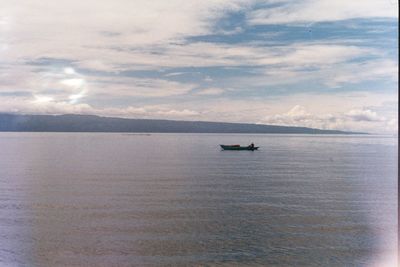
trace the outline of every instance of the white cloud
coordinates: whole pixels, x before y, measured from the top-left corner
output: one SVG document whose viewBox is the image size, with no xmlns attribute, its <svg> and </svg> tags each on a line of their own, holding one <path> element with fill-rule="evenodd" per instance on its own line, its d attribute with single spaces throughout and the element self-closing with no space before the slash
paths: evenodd
<svg viewBox="0 0 400 267">
<path fill-rule="evenodd" d="M 37 96 L 35 101 L 32 101 L 26 98 L 24 99 L 7 97 L 9 98 L 0 98 L 0 112 L 27 114 L 83 114 L 90 115 L 111 116 L 127 118 L 143 118 L 176 119 L 185 119 L 189 120 L 194 118 L 198 118 L 201 114 L 200 112 L 192 109 L 178 109 L 165 105 L 132 106 L 116 108 L 117 107 L 96 108 L 90 105 L 82 103 L 74 103 L 63 101 L 55 101 L 52 98 L 44 96 Z"/>
<path fill-rule="evenodd" d="M 253 11 L 249 16 L 249 22 L 256 25 L 263 24 L 276 24 L 299 23 L 307 23 L 342 20 L 360 18 L 398 18 L 398 1 L 380 0 L 346 1 L 348 0 L 302 0 L 296 1 L 282 0 L 278 6 L 265 8 Z"/>
<path fill-rule="evenodd" d="M 13 97 L 0 98 L 0 112 L 4 112 L 33 114 L 73 114 L 71 113 L 80 114 L 87 114 L 93 109 L 87 104 L 81 103 L 73 104 L 68 101 L 55 101 L 52 97 L 44 96 L 35 96 L 35 100 L 28 98 L 11 98 Z"/>
<path fill-rule="evenodd" d="M 215 21 L 233 10 L 243 10 L 254 1 L 235 1 L 215 0 L 191 2 L 181 0 L 165 1 L 128 1 L 89 1 L 74 3 L 77 1 L 57 1 L 57 5 L 52 1 L 45 0 L 40 2 L 24 0 L 17 5 L 12 1 L 4 1 L 0 13 L 8 16 L 9 31 L 0 31 L 1 42 L 8 47 L 0 54 L 3 62 L 13 63 L 36 59 L 45 56 L 51 58 L 59 58 L 72 60 L 81 67 L 98 70 L 115 71 L 127 69 L 152 69 L 164 67 L 218 66 L 274 64 L 300 62 L 300 64 L 312 64 L 321 62 L 330 63 L 351 58 L 362 53 L 370 53 L 369 49 L 349 46 L 321 45 L 278 46 L 261 48 L 253 45 L 230 45 L 206 43 L 195 43 L 189 44 L 182 42 L 186 37 L 212 33 Z"/>
<path fill-rule="evenodd" d="M 79 78 L 73 78 L 71 79 L 65 79 L 60 81 L 61 84 L 62 82 L 62 84 L 76 88 L 81 88 L 84 84 L 84 80 Z"/>
<path fill-rule="evenodd" d="M 12 112 L 36 114 L 63 114 L 68 113 L 89 114 L 133 118 L 157 118 L 187 120 L 218 121 L 256 123 L 309 127 L 327 129 L 332 129 L 378 133 L 396 133 L 398 118 L 396 96 L 370 93 L 343 93 L 345 94 L 309 95 L 293 95 L 286 97 L 274 97 L 270 99 L 259 99 L 255 98 L 237 99 L 222 98 L 208 99 L 206 107 L 201 99 L 193 99 L 176 103 L 164 104 L 133 105 L 118 107 L 97 107 L 82 103 L 72 103 L 68 101 L 59 101 L 52 99 L 45 101 L 32 103 L 31 97 L 20 97 L 0 96 L 0 112 Z"/>
<path fill-rule="evenodd" d="M 65 67 L 67 68 L 64 68 L 64 73 L 70 75 L 76 74 L 76 72 L 73 68 L 69 67 Z"/>
<path fill-rule="evenodd" d="M 37 95 L 33 95 L 35 100 L 31 101 L 36 104 L 41 103 L 46 103 L 54 101 L 54 98 L 49 96 Z"/>
<path fill-rule="evenodd" d="M 313 114 L 307 111 L 305 107 L 296 105 L 287 112 L 281 114 L 269 115 L 264 118 L 263 123 L 278 125 L 293 126 L 299 126 L 326 129 L 332 129 L 349 131 L 353 131 L 377 133 L 396 133 L 397 129 L 396 121 L 397 123 L 397 118 L 388 119 L 367 108 L 355 109 L 350 110 L 347 112 L 337 112 L 334 114 Z"/>
<path fill-rule="evenodd" d="M 196 93 L 199 95 L 218 95 L 222 94 L 227 90 L 220 88 L 204 88 L 206 89 L 202 89 L 198 92 Z"/>
<path fill-rule="evenodd" d="M 267 66 L 258 70 L 264 75 L 259 75 L 251 77 L 238 77 L 231 80 L 237 87 L 249 84 L 256 86 L 286 85 L 303 83 L 308 81 L 313 82 L 318 82 L 324 85 L 324 88 L 334 88 L 346 85 L 349 87 L 353 84 L 369 81 L 384 80 L 394 82 L 398 82 L 398 64 L 394 60 L 378 58 L 360 62 L 347 62 L 338 58 L 336 62 L 329 64 L 324 64 L 322 60 L 320 62 L 316 61 L 312 64 L 307 66 L 300 61 L 294 61 L 289 64 L 283 64 Z"/>
<path fill-rule="evenodd" d="M 88 0 L 84 1 L 72 0 L 62 0 L 58 1 L 44 0 L 39 2 L 34 0 L 20 0 L 17 5 L 13 0 L 3 0 L 1 4 L 0 17 L 2 42 L 16 48 L 7 52 L 7 58 L 20 58 L 29 54 L 29 58 L 45 54 L 51 57 L 79 58 L 76 54 L 84 51 L 88 48 L 95 48 L 100 46 L 125 46 L 135 47 L 180 41 L 185 37 L 209 33 L 212 29 L 213 23 L 227 12 L 237 10 L 248 5 L 249 1 L 235 0 L 231 1 L 223 0 L 189 1 L 182 0 L 156 1 L 139 0 L 135 1 L 123 0 L 116 1 L 104 0 Z"/>
<path fill-rule="evenodd" d="M 230 81 L 236 86 L 243 86 L 247 88 L 249 84 L 253 86 L 275 84 L 287 84 L 307 80 L 323 79 L 323 82 L 330 86 L 335 86 L 343 82 L 357 82 L 369 79 L 384 78 L 396 79 L 395 71 L 397 67 L 395 62 L 378 60 L 367 64 L 345 63 L 347 61 L 366 54 L 375 55 L 380 54 L 375 49 L 352 47 L 341 45 L 313 44 L 299 44 L 286 46 L 268 47 L 239 46 L 220 44 L 195 43 L 183 46 L 177 45 L 167 45 L 162 53 L 156 56 L 150 48 L 143 53 L 139 53 L 131 58 L 142 66 L 149 64 L 151 68 L 163 66 L 171 67 L 194 66 L 213 66 L 217 65 L 228 66 L 244 65 L 265 67 L 266 71 L 264 75 L 248 78 L 235 78 Z M 187 94 L 199 85 L 194 84 L 177 82 L 158 79 L 109 76 L 85 76 L 76 72 L 74 68 L 67 66 L 56 68 L 51 65 L 47 66 L 26 66 L 16 65 L 7 69 L 3 75 L 0 87 L 9 90 L 9 88 L 27 88 L 37 94 L 49 88 L 62 90 L 66 93 L 55 96 L 60 102 L 68 99 L 74 101 L 97 94 L 108 94 L 116 97 L 129 96 L 158 97 L 180 95 Z M 198 93 L 201 94 L 221 94 L 225 88 L 211 88 Z M 304 68 L 319 68 L 312 71 L 304 71 Z M 184 75 L 181 71 L 171 75 Z M 243 79 L 243 81 L 237 83 L 237 79 Z M 119 59 L 114 59 L 116 64 Z M 40 72 L 35 71 L 40 67 Z"/>
<path fill-rule="evenodd" d="M 362 56 L 369 55 L 382 55 L 382 53 L 375 49 L 353 46 L 333 44 L 300 43 L 289 45 L 284 45 L 269 47 L 264 46 L 262 47 L 250 44 L 246 45 L 221 44 L 199 42 L 183 45 L 169 45 L 162 47 L 150 47 L 145 50 L 140 51 L 142 61 L 138 60 L 144 65 L 148 64 L 155 66 L 178 67 L 186 67 L 195 66 L 199 67 L 214 66 L 252 66 L 275 65 L 283 64 L 300 67 L 316 65 L 321 65 L 332 64 L 342 62 Z M 156 57 L 153 53 L 158 50 Z"/>
<path fill-rule="evenodd" d="M 114 116 L 128 118 L 140 118 L 173 119 L 184 119 L 189 120 L 198 117 L 201 113 L 195 110 L 187 109 L 176 109 L 167 105 L 149 105 L 137 107 L 131 106 L 123 108 L 116 108 L 94 109 L 90 113 L 93 114 L 108 116 Z"/>
<path fill-rule="evenodd" d="M 132 97 L 136 96 L 145 97 L 159 97 L 183 95 L 188 93 L 196 87 L 196 84 L 178 82 L 159 79 L 128 77 L 106 76 L 86 76 L 78 73 L 70 67 L 60 69 L 58 68 L 47 67 L 39 72 L 33 72 L 31 68 L 25 67 L 21 69 L 15 68 L 7 70 L 0 84 L 0 91 L 9 91 L 13 88 L 24 88 L 36 95 L 44 95 L 51 96 L 56 101 L 63 102 L 70 101 L 75 103 L 89 97 L 101 94 L 113 98 Z"/>
<path fill-rule="evenodd" d="M 180 110 L 170 109 L 165 110 L 165 109 L 163 110 L 159 110 L 154 113 L 157 115 L 167 116 L 176 117 L 181 117 L 196 116 L 200 114 L 199 112 L 187 109 Z"/>
<path fill-rule="evenodd" d="M 104 94 L 110 97 L 124 97 L 128 96 L 135 97 L 133 96 L 142 97 L 162 97 L 182 95 L 187 94 L 197 86 L 194 84 L 177 82 L 159 79 L 138 78 L 128 77 L 95 77 L 92 83 L 95 89 L 94 94 Z"/>
<path fill-rule="evenodd" d="M 297 105 L 296 105 L 286 113 L 286 116 L 293 118 L 297 120 L 306 118 L 310 116 L 310 113 L 306 112 L 305 108 L 301 106 Z"/>
<path fill-rule="evenodd" d="M 262 97 L 239 100 L 226 97 L 223 93 L 230 88 L 245 90 L 254 87 L 289 84 L 312 81 L 331 87 L 385 78 L 389 82 L 397 81 L 398 63 L 383 51 L 365 46 L 364 39 L 359 43 L 352 41 L 353 46 L 342 40 L 328 40 L 321 42 L 282 44 L 263 46 L 250 40 L 245 43 L 236 44 L 197 42 L 188 41 L 188 37 L 206 34 L 235 34 L 247 29 L 241 25 L 228 32 L 214 24 L 232 11 L 246 11 L 247 18 L 254 24 L 287 23 L 307 23 L 364 17 L 396 17 L 397 4 L 392 1 L 346 1 L 311 0 L 301 1 L 271 0 L 264 2 L 284 5 L 252 12 L 247 8 L 257 1 L 233 0 L 216 0 L 194 1 L 178 0 L 136 1 L 122 0 L 50 1 L 22 0 L 17 2 L 10 0 L 2 0 L 0 11 L 0 94 L 0 110 L 4 112 L 15 111 L 46 114 L 77 113 L 129 117 L 152 117 L 251 122 L 258 122 L 266 116 L 280 115 L 282 120 L 289 118 L 294 123 L 303 122 L 311 126 L 344 128 L 379 126 L 384 122 L 391 126 L 397 121 L 391 110 L 390 116 L 376 108 L 389 98 L 382 94 L 352 97 L 347 94 L 323 96 L 314 94 L 299 95 L 289 92 L 282 98 L 266 95 Z M 197 75 L 205 78 L 197 84 L 193 82 L 178 82 L 160 78 L 163 73 L 154 71 L 186 67 L 249 67 L 251 74 L 245 77 L 232 77 L 220 83 L 218 75 L 211 77 Z M 151 70 L 158 78 L 119 77 L 120 72 L 127 70 Z M 188 81 L 184 69 L 163 76 Z M 323 122 L 335 119 L 339 113 L 346 122 L 323 124 Z M 138 104 L 126 105 L 127 100 L 143 99 L 149 104 Z M 28 92 L 19 96 L 5 98 L 12 90 Z M 208 100 L 206 105 L 201 95 L 219 95 L 217 100 Z M 282 33 L 270 32 L 264 34 L 265 39 L 273 39 Z M 355 120 L 355 117 L 374 118 L 374 114 L 382 120 Z M 88 74 L 79 73 L 80 68 L 89 69 Z M 96 106 L 98 99 L 109 106 Z M 105 76 L 95 71 L 109 72 Z M 329 117 L 317 116 L 313 114 L 324 114 Z"/>
<path fill-rule="evenodd" d="M 178 76 L 185 74 L 185 72 L 172 72 L 174 73 L 169 73 L 164 75 L 165 77 L 169 77 Z"/>
<path fill-rule="evenodd" d="M 353 109 L 348 112 L 345 115 L 355 121 L 368 121 L 372 122 L 377 121 L 384 121 L 385 119 L 384 117 L 378 116 L 377 112 L 372 111 L 368 109 Z"/>
<path fill-rule="evenodd" d="M 60 58 L 73 61 L 74 66 L 94 70 L 113 72 L 128 70 L 154 70 L 162 68 L 233 66 L 263 66 L 269 69 L 254 79 L 254 83 L 277 84 L 296 82 L 300 80 L 323 78 L 326 85 L 334 87 L 343 83 L 381 78 L 395 79 L 397 64 L 388 60 L 386 66 L 374 67 L 376 60 L 371 60 L 368 68 L 353 68 L 353 64 L 346 68 L 345 62 L 367 55 L 384 56 L 381 52 L 372 48 L 334 44 L 301 43 L 268 47 L 261 47 L 251 43 L 245 44 L 221 44 L 201 42 L 193 43 L 183 43 L 186 37 L 213 32 L 215 20 L 225 17 L 227 12 L 243 10 L 252 5 L 255 1 L 239 1 L 215 0 L 191 2 L 181 0 L 163 1 L 130 1 L 124 0 L 113 2 L 105 0 L 97 1 L 91 0 L 82 2 L 74 1 L 36 1 L 24 0 L 17 5 L 12 0 L 2 1 L 2 7 L 0 11 L 1 25 L 8 25 L 0 29 L 0 36 L 3 43 L 8 48 L 0 51 L 1 58 L 7 73 L 2 73 L 0 87 L 13 88 L 28 88 L 33 91 L 40 90 L 43 86 L 57 88 L 55 80 L 42 72 L 37 73 L 37 68 L 42 66 L 25 66 L 26 62 L 34 61 L 41 57 Z M 150 86 L 139 86 L 133 81 L 134 86 L 126 85 L 124 91 L 137 92 L 138 95 L 160 96 L 164 94 L 147 88 Z M 191 88 L 178 85 L 176 90 L 170 88 L 176 85 L 166 86 L 166 82 L 154 81 L 161 88 L 167 88 L 166 95 L 178 95 L 188 92 Z M 64 77 L 62 83 L 76 89 L 84 77 Z M 69 95 L 89 96 L 88 88 L 74 91 Z M 76 76 L 75 70 L 70 66 L 64 66 L 64 75 Z M 325 68 L 321 71 L 305 72 L 301 68 Z M 175 72 L 164 76 L 180 76 L 182 72 Z M 85 81 L 85 87 L 89 87 L 95 80 Z M 120 81 L 114 85 L 123 89 Z M 299 6 L 309 6 L 306 1 Z M 334 65 L 343 62 L 343 66 Z M 55 76 L 51 69 L 49 74 Z"/>
<path fill-rule="evenodd" d="M 86 96 L 89 90 L 89 86 L 84 76 L 78 73 L 72 68 L 58 69 L 50 68 L 45 72 L 34 72 L 35 69 L 30 66 L 25 66 L 12 66 L 4 70 L 0 84 L 0 92 L 4 90 L 5 91 L 15 90 L 17 88 L 22 88 L 19 90 L 30 91 L 33 95 L 50 97 L 56 101 L 68 101 L 69 98 L 73 98 L 75 102 Z"/>
<path fill-rule="evenodd" d="M 376 60 L 371 60 L 366 62 L 350 63 L 339 65 L 332 66 L 332 68 L 325 68 L 318 73 L 317 72 L 318 76 L 324 79 L 324 83 L 329 86 L 334 87 L 344 84 L 356 83 L 381 79 L 385 79 L 389 81 L 398 82 L 398 64 L 394 60 L 380 59 Z"/>
</svg>

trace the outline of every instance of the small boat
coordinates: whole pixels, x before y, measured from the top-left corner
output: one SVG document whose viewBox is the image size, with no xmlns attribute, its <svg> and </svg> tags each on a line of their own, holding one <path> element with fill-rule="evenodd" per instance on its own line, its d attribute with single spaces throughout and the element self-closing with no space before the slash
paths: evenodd
<svg viewBox="0 0 400 267">
<path fill-rule="evenodd" d="M 258 149 L 259 147 L 252 146 L 248 146 L 232 145 L 220 145 L 223 150 L 248 150 L 253 151 Z"/>
</svg>

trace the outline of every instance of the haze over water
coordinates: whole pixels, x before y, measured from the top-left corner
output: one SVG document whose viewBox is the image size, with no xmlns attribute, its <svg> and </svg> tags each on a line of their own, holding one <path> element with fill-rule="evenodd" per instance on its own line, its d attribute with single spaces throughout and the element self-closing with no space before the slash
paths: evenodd
<svg viewBox="0 0 400 267">
<path fill-rule="evenodd" d="M 394 266 L 397 247 L 397 138 L 382 136 L 272 135 L 169 134 L 32 133 L 0 133 L 0 266 Z M 258 151 L 220 151 L 219 144 L 249 144 L 251 141 L 262 148 Z"/>
</svg>

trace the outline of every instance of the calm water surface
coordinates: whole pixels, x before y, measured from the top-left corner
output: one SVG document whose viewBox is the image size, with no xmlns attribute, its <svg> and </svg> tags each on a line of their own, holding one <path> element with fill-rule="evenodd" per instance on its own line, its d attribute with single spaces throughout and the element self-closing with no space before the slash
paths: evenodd
<svg viewBox="0 0 400 267">
<path fill-rule="evenodd" d="M 397 227 L 397 139 L 392 137 L 364 136 L 251 135 L 161 134 L 142 135 L 138 134 L 34 133 L 0 133 L 0 266 L 395 266 Z M 260 151 L 220 151 L 218 144 L 249 144 L 251 141 L 260 146 Z"/>
</svg>

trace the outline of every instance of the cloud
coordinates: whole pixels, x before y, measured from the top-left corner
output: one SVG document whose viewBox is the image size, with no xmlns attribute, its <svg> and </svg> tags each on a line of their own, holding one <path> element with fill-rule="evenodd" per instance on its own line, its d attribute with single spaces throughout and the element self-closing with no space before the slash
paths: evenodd
<svg viewBox="0 0 400 267">
<path fill-rule="evenodd" d="M 277 125 L 296 126 L 310 127 L 324 129 L 332 129 L 350 131 L 354 131 L 378 133 L 397 133 L 397 118 L 388 119 L 367 108 L 353 109 L 346 112 L 338 112 L 334 114 L 313 114 L 307 111 L 305 107 L 296 105 L 287 112 L 280 114 L 270 115 L 266 116 L 262 122 L 265 123 Z"/>
<path fill-rule="evenodd" d="M 218 121 L 272 124 L 279 125 L 311 127 L 315 128 L 359 131 L 375 133 L 396 133 L 398 118 L 396 96 L 372 93 L 345 93 L 341 94 L 326 94 L 316 95 L 300 94 L 283 97 L 274 97 L 270 99 L 257 98 L 233 99 L 225 97 L 211 98 L 207 100 L 207 105 L 204 105 L 204 99 L 191 98 L 175 103 L 144 104 L 140 101 L 126 106 L 114 107 L 108 105 L 100 107 L 82 103 L 73 104 L 68 101 L 59 101 L 52 99 L 45 99 L 46 101 L 33 102 L 32 98 L 28 96 L 0 96 L 0 112 L 8 112 L 38 114 L 63 114 L 67 113 L 86 114 L 132 118 L 157 118 L 187 120 Z"/>
<path fill-rule="evenodd" d="M 353 109 L 348 112 L 345 115 L 355 121 L 367 121 L 371 122 L 378 121 L 384 121 L 385 119 L 384 117 L 380 117 L 377 113 L 368 109 Z"/>
<path fill-rule="evenodd" d="M 18 98 L 8 97 L 0 99 L 0 112 L 5 113 L 13 113 L 36 114 L 88 114 L 93 108 L 89 105 L 84 103 L 80 103 L 72 104 L 68 101 L 55 101 L 52 97 L 36 95 L 33 101 L 31 98 Z"/>
<path fill-rule="evenodd" d="M 380 79 L 385 79 L 388 81 L 398 82 L 398 64 L 394 60 L 382 59 L 374 59 L 376 60 L 364 61 L 365 62 L 348 63 L 334 66 L 330 69 L 326 68 L 317 73 L 319 77 L 324 78 L 324 83 L 330 87 L 334 87 L 345 84 L 353 84 L 368 81 L 372 81 Z"/>
<path fill-rule="evenodd" d="M 315 126 L 316 119 L 321 120 L 321 118 L 318 118 L 310 113 L 306 111 L 305 107 L 298 105 L 297 105 L 293 107 L 288 111 L 282 114 L 277 114 L 270 116 L 266 116 L 263 122 L 279 125 L 294 126 L 300 126 L 315 127 L 314 124 Z"/>
<path fill-rule="evenodd" d="M 108 116 L 113 116 L 127 118 L 138 118 L 173 119 L 183 119 L 190 120 L 198 117 L 201 113 L 195 110 L 187 109 L 175 109 L 166 105 L 146 105 L 144 106 L 132 106 L 120 108 L 112 108 L 98 109 L 92 108 L 89 112 L 89 114 Z"/>
<path fill-rule="evenodd" d="M 177 119 L 186 119 L 188 120 L 196 118 L 202 114 L 196 110 L 186 109 L 177 109 L 164 105 L 133 106 L 114 108 L 116 107 L 96 108 L 88 104 L 81 103 L 73 104 L 69 102 L 57 101 L 49 97 L 41 96 L 37 96 L 36 100 L 14 98 L 0 99 L 0 113 L 40 114 L 83 114 L 90 115 L 111 116 L 127 118 L 146 118 Z"/>
<path fill-rule="evenodd" d="M 304 0 L 294 1 L 283 0 L 275 2 L 279 3 L 274 7 L 269 6 L 252 11 L 249 15 L 249 23 L 255 25 L 269 24 L 308 23 L 332 21 L 344 20 L 362 18 L 397 18 L 398 1 L 380 0 L 349 1 L 343 0 L 337 0 L 333 1 L 329 0 Z"/>
<path fill-rule="evenodd" d="M 129 57 L 143 68 L 148 68 L 195 66 L 205 67 L 210 66 L 247 66 L 258 67 L 258 73 L 253 69 L 254 75 L 242 77 L 235 77 L 225 82 L 225 86 L 235 87 L 244 86 L 245 88 L 278 84 L 298 83 L 302 81 L 321 79 L 321 82 L 331 87 L 350 82 L 359 82 L 381 78 L 397 79 L 396 71 L 397 67 L 396 63 L 389 60 L 373 60 L 359 63 L 349 62 L 365 55 L 377 55 L 381 53 L 375 49 L 342 45 L 335 45 L 307 43 L 269 47 L 203 43 L 202 42 L 184 45 L 167 45 L 156 53 L 157 49 L 152 47 L 127 54 L 124 60 L 128 63 Z M 63 95 L 59 93 L 55 97 L 60 101 L 81 101 L 85 97 L 101 94 L 116 98 L 127 96 L 154 97 L 174 96 L 187 94 L 200 85 L 195 83 L 164 80 L 160 78 L 149 78 L 127 77 L 111 72 L 100 72 L 96 74 L 93 70 L 86 75 L 78 73 L 75 65 L 82 67 L 79 62 L 47 58 L 36 61 L 31 61 L 30 65 L 17 65 L 11 66 L 2 74 L 3 78 L 0 89 L 9 90 L 9 88 L 31 88 L 34 94 L 41 94 L 45 91 L 53 90 L 66 91 Z M 226 89 L 219 86 L 209 90 L 201 91 L 197 94 L 220 94 Z M 184 72 L 180 71 L 164 75 L 170 77 L 183 76 Z M 117 64 L 120 58 L 113 58 L 113 64 Z M 130 69 L 129 64 L 120 68 Z M 207 79 L 209 83 L 214 79 Z M 264 69 L 264 73 L 259 72 Z"/>
<path fill-rule="evenodd" d="M 204 88 L 206 89 L 202 89 L 196 93 L 198 94 L 196 95 L 218 95 L 222 94 L 227 90 L 220 88 Z"/>
<path fill-rule="evenodd" d="M 86 96 L 89 90 L 89 86 L 84 76 L 77 72 L 72 68 L 49 68 L 44 71 L 33 71 L 32 66 L 20 66 L 16 67 L 14 66 L 5 70 L 2 75 L 2 80 L 0 84 L 0 91 L 8 91 L 14 88 L 24 88 L 24 92 L 30 92 L 33 98 L 40 96 L 43 100 L 43 97 L 49 98 L 53 98 L 58 101 L 68 101 L 77 102 Z"/>
<path fill-rule="evenodd" d="M 154 1 L 139 0 L 135 1 L 123 0 L 118 1 L 94 0 L 81 1 L 75 0 L 61 0 L 56 2 L 49 0 L 44 0 L 40 2 L 29 0 L 23 0 L 16 4 L 11 0 L 4 0 L 0 11 L 2 42 L 17 48 L 7 52 L 9 58 L 18 57 L 18 51 L 22 51 L 31 58 L 40 55 L 47 55 L 51 57 L 75 55 L 71 58 L 78 58 L 75 53 L 84 51 L 80 48 L 98 47 L 99 43 L 103 46 L 114 46 L 115 44 L 134 47 L 180 41 L 187 37 L 209 33 L 215 21 L 222 17 L 228 12 L 232 12 L 248 5 L 248 1 L 235 0 L 231 1 L 223 0 L 210 0 L 190 2 L 184 0 Z M 26 50 L 19 50 L 22 46 Z"/>
<path fill-rule="evenodd" d="M 179 76 L 185 74 L 185 72 L 173 72 L 171 73 L 166 74 L 163 76 L 168 77 Z"/>
<path fill-rule="evenodd" d="M 357 62 L 345 62 L 322 65 L 314 65 L 311 70 L 304 68 L 295 66 L 284 66 L 275 68 L 272 70 L 266 70 L 267 77 L 273 77 L 275 78 L 265 82 L 265 84 L 288 84 L 309 81 L 318 81 L 326 87 L 334 88 L 345 85 L 354 84 L 370 81 L 375 81 L 380 79 L 384 79 L 387 81 L 397 82 L 398 78 L 397 74 L 398 70 L 398 66 L 395 61 L 382 59 L 374 59 L 372 60 Z"/>
<path fill-rule="evenodd" d="M 385 78 L 390 74 L 385 67 L 379 74 L 376 69 L 372 75 L 366 75 L 364 70 L 357 75 L 344 71 L 333 77 L 329 71 L 304 73 L 300 68 L 313 67 L 325 67 L 354 60 L 366 56 L 384 56 L 381 51 L 364 46 L 326 43 L 300 43 L 277 45 L 270 47 L 255 43 L 229 44 L 202 42 L 190 42 L 187 38 L 216 32 L 219 28 L 215 24 L 231 12 L 246 12 L 252 17 L 251 7 L 256 1 L 235 1 L 213 0 L 190 3 L 181 0 L 163 1 L 118 1 L 114 3 L 105 0 L 99 1 L 88 0 L 83 3 L 74 1 L 60 1 L 56 3 L 46 0 L 42 2 L 24 0 L 18 6 L 12 1 L 4 1 L 0 16 L 4 30 L 0 28 L 0 35 L 7 48 L 0 53 L 3 63 L 11 74 L 3 79 L 1 86 L 18 80 L 20 88 L 35 88 L 43 85 L 31 83 L 37 69 L 52 66 L 74 67 L 91 71 L 101 71 L 112 73 L 128 70 L 157 70 L 165 68 L 214 67 L 269 67 L 265 72 L 274 82 L 283 84 L 287 81 L 330 75 L 330 79 L 324 83 L 333 87 L 343 83 L 364 80 L 377 76 Z M 288 1 L 269 1 L 269 3 L 279 4 L 277 8 L 293 9 Z M 312 7 L 313 1 L 298 2 L 295 7 Z M 377 2 L 369 1 L 364 5 L 369 6 L 368 10 L 376 9 Z M 346 6 L 342 3 L 332 9 L 342 13 Z M 184 72 L 179 71 L 164 75 L 167 77 L 177 77 Z M 393 66 L 397 63 L 393 62 L 388 65 L 392 78 Z M 77 96 L 83 96 L 87 93 L 73 92 Z M 276 9 L 270 6 L 263 11 Z M 27 80 L 23 85 L 20 77 Z M 370 66 L 376 62 L 372 60 Z"/>
<path fill-rule="evenodd" d="M 306 112 L 305 108 L 301 106 L 297 105 L 290 110 L 286 113 L 286 116 L 293 118 L 297 120 L 299 119 L 301 120 L 306 118 L 310 116 L 310 113 Z"/>
<path fill-rule="evenodd" d="M 12 88 L 28 88 L 33 95 L 45 95 L 61 102 L 69 101 L 75 103 L 81 101 L 85 98 L 92 97 L 98 95 L 107 95 L 111 98 L 120 98 L 128 96 L 149 97 L 160 97 L 182 95 L 188 93 L 197 86 L 191 83 L 184 83 L 159 79 L 128 77 L 108 75 L 84 75 L 77 72 L 73 67 L 55 67 L 51 65 L 46 67 L 40 67 L 40 70 L 33 72 L 31 67 L 17 68 L 10 68 L 5 72 L 4 79 L 0 84 L 0 92 L 4 91 L 8 91 Z"/>
<path fill-rule="evenodd" d="M 185 109 L 181 110 L 169 109 L 165 110 L 159 110 L 155 112 L 155 114 L 164 116 L 181 117 L 196 116 L 200 114 L 199 112 L 191 110 Z"/>
<path fill-rule="evenodd" d="M 115 98 L 131 96 L 132 97 L 164 97 L 182 95 L 187 94 L 197 86 L 195 84 L 178 82 L 159 79 L 154 79 L 130 77 L 94 77 L 92 84 L 95 89 L 95 94 L 109 95 L 107 97 L 117 97 Z"/>
<path fill-rule="evenodd" d="M 380 89 L 387 92 L 397 81 L 398 62 L 394 57 L 395 52 L 359 35 L 340 34 L 342 25 L 328 24 L 337 34 L 332 39 L 329 32 L 323 32 L 318 38 L 308 41 L 293 32 L 297 25 L 276 25 L 272 27 L 253 27 L 259 24 L 293 24 L 361 18 L 368 18 L 368 27 L 355 23 L 358 28 L 345 27 L 354 31 L 376 30 L 377 17 L 395 21 L 397 6 L 395 1 L 346 1 L 310 0 L 299 1 L 277 0 L 260 1 L 252 0 L 214 0 L 196 1 L 176 0 L 134 1 L 124 0 L 50 1 L 20 0 L 17 5 L 13 0 L 2 0 L 0 12 L 0 111 L 48 114 L 77 113 L 129 117 L 177 118 L 239 122 L 258 122 L 266 117 L 288 123 L 340 128 L 353 127 L 366 129 L 375 125 L 379 128 L 386 122 L 391 125 L 396 122 L 396 112 L 381 103 L 394 95 L 379 93 Z M 360 89 L 362 82 L 379 83 L 379 89 L 374 89 L 374 93 L 364 93 L 372 88 Z M 324 91 L 334 92 L 338 87 L 349 89 L 348 93 L 320 95 Z M 392 32 L 387 30 L 385 37 L 396 43 L 395 36 L 387 36 Z"/>
<path fill-rule="evenodd" d="M 320 65 L 332 64 L 346 61 L 366 55 L 382 55 L 378 50 L 370 48 L 335 44 L 299 43 L 288 45 L 276 45 L 272 47 L 264 46 L 259 46 L 252 44 L 224 44 L 199 42 L 182 45 L 177 45 L 173 44 L 160 47 L 149 47 L 139 50 L 136 59 L 142 66 L 184 67 L 231 66 L 257 66 L 278 65 L 282 64 L 299 66 Z"/>
</svg>

